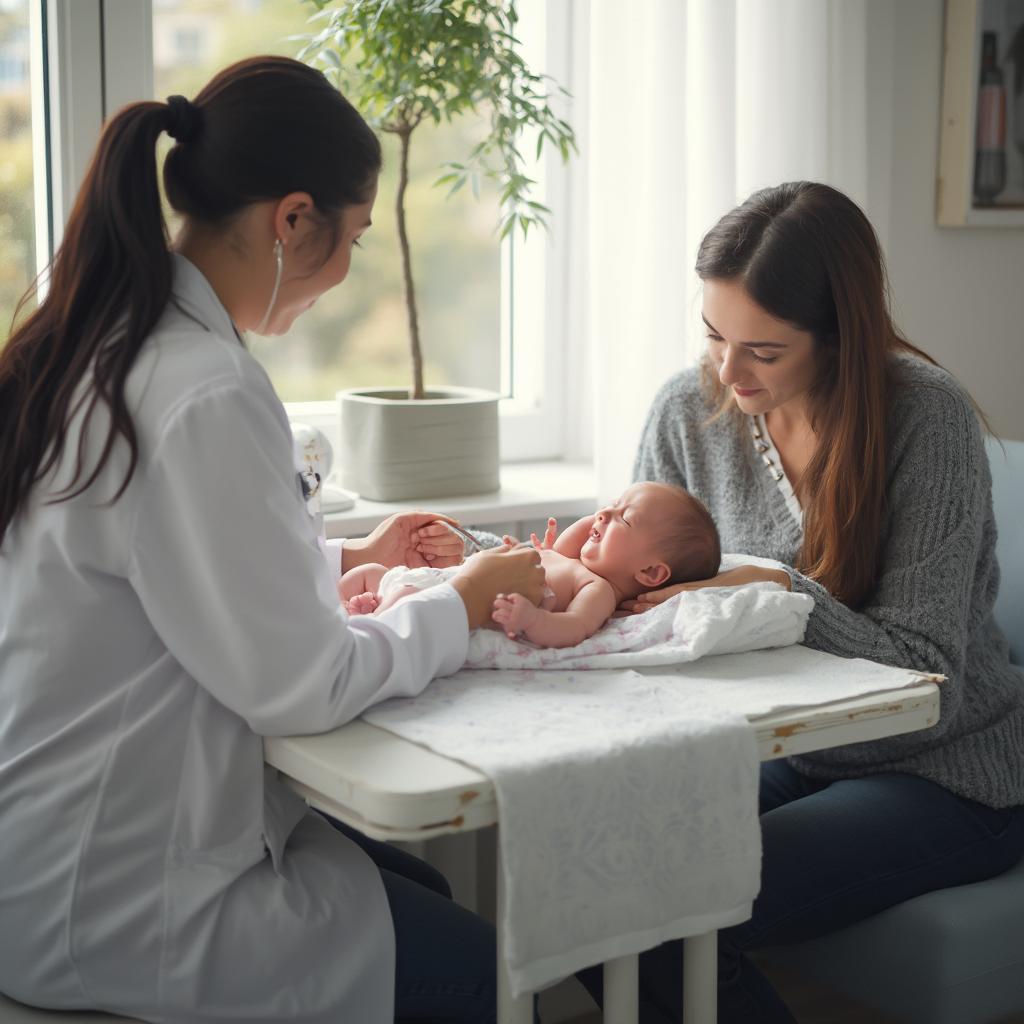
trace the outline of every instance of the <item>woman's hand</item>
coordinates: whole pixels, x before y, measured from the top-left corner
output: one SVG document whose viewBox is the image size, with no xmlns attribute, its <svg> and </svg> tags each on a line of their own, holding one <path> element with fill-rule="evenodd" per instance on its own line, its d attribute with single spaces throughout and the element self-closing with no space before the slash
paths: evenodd
<svg viewBox="0 0 1024 1024">
<path fill-rule="evenodd" d="M 525 545 L 513 547 L 507 545 L 499 549 L 488 549 L 474 555 L 450 581 L 460 595 L 466 607 L 468 622 L 471 629 L 485 625 L 490 621 L 495 600 L 499 594 L 519 593 L 535 606 L 541 602 L 545 588 L 545 572 L 541 566 L 539 552 L 531 546 Z"/>
<path fill-rule="evenodd" d="M 755 566 L 739 566 L 709 579 L 674 585 L 640 594 L 635 599 L 623 601 L 615 615 L 642 614 L 679 593 L 711 587 L 721 587 L 736 586 L 759 582 L 772 582 L 780 584 L 787 590 L 791 590 L 791 580 L 788 573 L 783 570 L 768 569 Z"/>
<path fill-rule="evenodd" d="M 431 566 L 446 567 L 457 565 L 463 561 L 464 541 L 442 524 L 449 523 L 457 525 L 456 521 L 446 516 L 433 513 L 406 512 L 394 514 L 386 519 L 367 537 L 346 542 L 342 551 L 344 571 L 368 562 L 380 563 L 389 568 L 398 565 L 413 567 Z"/>
</svg>

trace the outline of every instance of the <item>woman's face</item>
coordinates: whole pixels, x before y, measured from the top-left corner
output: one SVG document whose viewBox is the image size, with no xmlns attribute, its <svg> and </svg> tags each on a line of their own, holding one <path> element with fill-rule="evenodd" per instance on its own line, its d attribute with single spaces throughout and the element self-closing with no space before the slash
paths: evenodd
<svg viewBox="0 0 1024 1024">
<path fill-rule="evenodd" d="M 812 334 L 773 317 L 753 301 L 740 283 L 731 280 L 712 279 L 704 281 L 702 314 L 707 330 L 709 356 L 723 386 L 730 390 L 738 407 L 745 414 L 756 415 L 783 408 L 798 412 L 817 376 L 816 348 Z"/>
<path fill-rule="evenodd" d="M 319 236 L 322 226 L 308 217 L 305 226 L 301 221 L 306 215 L 299 213 L 295 242 L 285 247 L 282 281 L 264 335 L 278 335 L 286 333 L 297 318 L 312 306 L 321 295 L 341 283 L 349 272 L 354 250 L 358 248 L 359 237 L 371 226 L 371 215 L 376 195 L 377 187 L 375 182 L 368 202 L 344 208 L 342 214 L 337 245 L 325 263 L 321 264 L 322 248 L 318 253 Z M 307 268 L 311 262 L 313 269 Z"/>
</svg>

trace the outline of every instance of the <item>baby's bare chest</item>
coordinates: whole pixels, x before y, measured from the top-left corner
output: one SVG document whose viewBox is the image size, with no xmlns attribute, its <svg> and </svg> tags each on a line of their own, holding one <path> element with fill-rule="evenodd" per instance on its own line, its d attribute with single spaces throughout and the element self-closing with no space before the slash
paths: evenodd
<svg viewBox="0 0 1024 1024">
<path fill-rule="evenodd" d="M 601 579 L 577 561 L 552 550 L 542 550 L 541 560 L 546 576 L 546 584 L 555 593 L 555 604 L 551 611 L 564 611 L 581 588 L 588 583 Z"/>
</svg>

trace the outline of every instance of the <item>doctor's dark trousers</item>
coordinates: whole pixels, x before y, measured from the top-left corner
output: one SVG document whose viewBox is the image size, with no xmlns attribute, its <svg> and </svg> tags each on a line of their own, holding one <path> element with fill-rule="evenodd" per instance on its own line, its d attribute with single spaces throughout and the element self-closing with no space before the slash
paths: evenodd
<svg viewBox="0 0 1024 1024">
<path fill-rule="evenodd" d="M 394 928 L 396 948 L 395 1024 L 493 1024 L 496 1018 L 496 944 L 494 927 L 488 922 L 453 902 L 449 885 L 443 875 L 428 864 L 399 849 L 369 838 L 329 817 L 330 823 L 359 845 L 377 865 L 388 898 Z"/>
</svg>

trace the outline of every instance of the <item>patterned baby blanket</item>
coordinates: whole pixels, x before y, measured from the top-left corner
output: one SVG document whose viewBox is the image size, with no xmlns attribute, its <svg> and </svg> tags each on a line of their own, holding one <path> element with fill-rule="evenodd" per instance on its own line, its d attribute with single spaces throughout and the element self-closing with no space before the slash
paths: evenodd
<svg viewBox="0 0 1024 1024">
<path fill-rule="evenodd" d="M 529 642 L 513 640 L 496 629 L 477 629 L 471 634 L 466 668 L 517 669 L 599 669 L 680 664 L 708 655 L 741 652 L 796 644 L 802 639 L 814 600 L 808 595 L 791 593 L 774 583 L 760 583 L 732 588 L 710 588 L 680 593 L 642 615 L 613 619 L 587 640 L 571 648 L 539 648 Z"/>
</svg>

